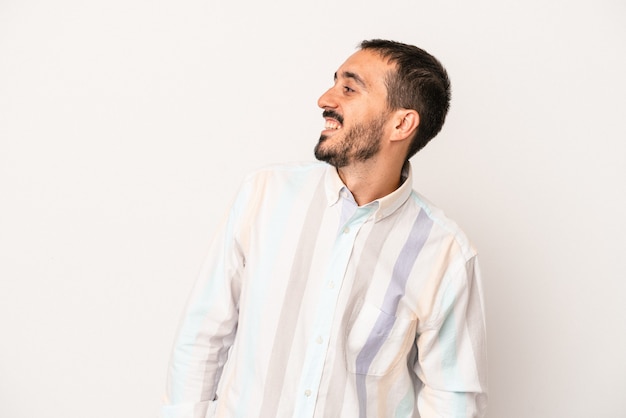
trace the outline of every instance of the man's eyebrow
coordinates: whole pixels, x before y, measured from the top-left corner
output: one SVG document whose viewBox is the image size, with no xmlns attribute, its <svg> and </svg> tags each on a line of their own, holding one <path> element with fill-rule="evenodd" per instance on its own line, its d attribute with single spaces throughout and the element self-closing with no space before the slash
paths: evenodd
<svg viewBox="0 0 626 418">
<path fill-rule="evenodd" d="M 363 79 L 357 74 L 349 71 L 344 71 L 340 74 L 342 78 L 347 78 L 352 79 L 363 88 L 367 90 L 367 86 Z M 334 75 L 334 79 L 337 80 L 338 76 L 336 72 Z"/>
</svg>

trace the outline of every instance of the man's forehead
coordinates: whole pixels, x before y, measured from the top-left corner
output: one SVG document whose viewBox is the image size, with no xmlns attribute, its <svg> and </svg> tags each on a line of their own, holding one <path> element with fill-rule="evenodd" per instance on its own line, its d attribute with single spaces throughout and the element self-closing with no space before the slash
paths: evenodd
<svg viewBox="0 0 626 418">
<path fill-rule="evenodd" d="M 335 78 L 347 78 L 352 79 L 359 84 L 365 87 L 370 86 L 378 82 L 383 82 L 385 77 L 395 66 L 376 52 L 368 50 L 359 50 L 350 56 L 340 67 L 335 74 Z"/>
</svg>

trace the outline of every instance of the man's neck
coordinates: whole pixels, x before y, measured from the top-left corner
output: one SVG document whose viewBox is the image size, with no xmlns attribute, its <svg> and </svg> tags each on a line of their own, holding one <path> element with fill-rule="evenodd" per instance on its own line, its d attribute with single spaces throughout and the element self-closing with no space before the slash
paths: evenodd
<svg viewBox="0 0 626 418">
<path fill-rule="evenodd" d="M 386 163 L 377 158 L 361 163 L 355 163 L 345 167 L 338 168 L 337 170 L 340 177 L 343 182 L 348 188 L 354 197 L 358 205 L 362 206 L 391 193 L 397 189 L 401 183 L 401 179 L 402 165 Z"/>
</svg>

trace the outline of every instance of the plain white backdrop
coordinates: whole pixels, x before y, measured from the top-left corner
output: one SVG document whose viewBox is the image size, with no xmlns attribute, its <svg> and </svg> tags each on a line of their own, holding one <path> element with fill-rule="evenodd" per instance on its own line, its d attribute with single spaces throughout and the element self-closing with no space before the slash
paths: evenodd
<svg viewBox="0 0 626 418">
<path fill-rule="evenodd" d="M 437 56 L 448 69 L 453 85 L 452 108 L 442 133 L 413 159 L 417 188 L 461 225 L 481 252 L 487 306 L 491 418 L 626 417 L 626 57 L 626 5 L 620 0 L 431 2 L 401 1 L 242 2 L 117 0 L 95 1 L 0 0 L 0 418 L 155 417 L 164 390 L 166 367 L 178 320 L 215 228 L 246 171 L 275 162 L 313 159 L 312 150 L 323 124 L 316 100 L 332 83 L 332 74 L 362 39 L 386 38 L 417 44 Z"/>
</svg>

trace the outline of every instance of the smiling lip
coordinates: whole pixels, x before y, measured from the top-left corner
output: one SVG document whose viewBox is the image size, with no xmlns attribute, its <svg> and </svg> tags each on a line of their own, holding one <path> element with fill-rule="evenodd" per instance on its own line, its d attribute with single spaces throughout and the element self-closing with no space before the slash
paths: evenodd
<svg viewBox="0 0 626 418">
<path fill-rule="evenodd" d="M 333 109 L 325 109 L 322 115 L 325 121 L 325 124 L 323 132 L 325 134 L 331 134 L 336 131 L 342 128 L 343 122 L 343 117 L 337 112 Z"/>
<path fill-rule="evenodd" d="M 329 135 L 333 133 L 342 128 L 342 125 L 337 116 L 333 115 L 328 115 L 332 112 L 325 112 L 324 117 L 325 122 L 324 129 L 321 133 L 325 135 Z"/>
<path fill-rule="evenodd" d="M 324 125 L 325 130 L 337 130 L 341 128 L 341 124 L 336 120 L 331 118 L 326 118 L 325 121 L 325 127 Z"/>
</svg>

